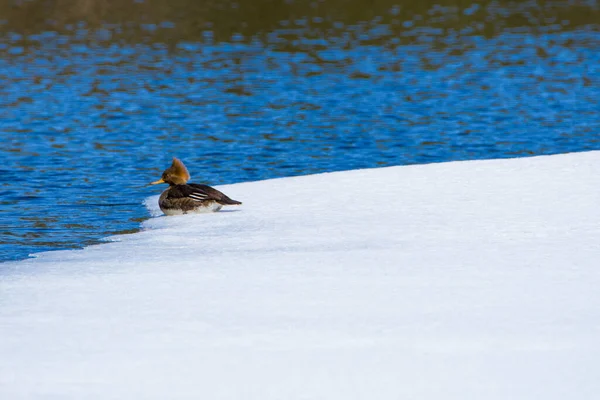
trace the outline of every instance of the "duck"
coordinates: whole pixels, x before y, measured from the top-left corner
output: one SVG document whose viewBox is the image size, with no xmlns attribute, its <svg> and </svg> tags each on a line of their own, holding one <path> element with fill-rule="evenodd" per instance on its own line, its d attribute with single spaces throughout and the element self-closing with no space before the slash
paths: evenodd
<svg viewBox="0 0 600 400">
<path fill-rule="evenodd" d="M 160 179 L 150 183 L 152 185 L 166 183 L 170 186 L 160 195 L 158 203 L 161 210 L 166 216 L 193 213 L 203 213 L 219 211 L 224 205 L 241 205 L 241 202 L 232 199 L 218 190 L 203 184 L 187 183 L 190 179 L 190 174 L 182 161 L 175 157 L 173 157 L 172 165 L 163 172 Z"/>
</svg>

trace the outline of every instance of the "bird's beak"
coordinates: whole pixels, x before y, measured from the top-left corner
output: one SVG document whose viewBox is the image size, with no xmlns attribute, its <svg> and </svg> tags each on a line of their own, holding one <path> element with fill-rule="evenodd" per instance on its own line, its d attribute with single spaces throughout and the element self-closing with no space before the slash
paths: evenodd
<svg viewBox="0 0 600 400">
<path fill-rule="evenodd" d="M 150 185 L 154 185 L 158 184 L 165 183 L 165 182 L 162 178 L 158 180 L 150 183 Z"/>
</svg>

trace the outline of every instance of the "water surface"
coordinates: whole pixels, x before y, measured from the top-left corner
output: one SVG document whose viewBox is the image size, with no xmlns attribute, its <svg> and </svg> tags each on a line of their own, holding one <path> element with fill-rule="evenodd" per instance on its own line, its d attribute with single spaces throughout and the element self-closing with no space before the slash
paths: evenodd
<svg viewBox="0 0 600 400">
<path fill-rule="evenodd" d="M 514 157 L 600 149 L 600 14 L 597 2 L 547 3 L 482 2 L 478 3 L 426 2 L 403 7 L 382 0 L 365 10 L 362 2 L 286 3 L 274 8 L 271 2 L 183 2 L 170 5 L 163 2 L 95 2 L 63 12 L 55 2 L 30 2 L 1 11 L 9 17 L 0 22 L 0 139 L 0 260 L 20 259 L 39 251 L 83 247 L 115 233 L 134 232 L 148 215 L 141 202 L 161 189 L 145 185 L 158 177 L 174 155 L 185 161 L 196 183 L 221 184 L 348 169 L 472 159 Z"/>
</svg>

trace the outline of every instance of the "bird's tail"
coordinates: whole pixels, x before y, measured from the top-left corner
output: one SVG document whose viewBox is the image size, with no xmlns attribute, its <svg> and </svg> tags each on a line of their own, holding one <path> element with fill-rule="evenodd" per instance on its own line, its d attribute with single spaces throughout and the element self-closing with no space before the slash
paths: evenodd
<svg viewBox="0 0 600 400">
<path fill-rule="evenodd" d="M 222 205 L 240 205 L 243 203 L 230 198 L 224 195 L 223 196 L 221 199 L 217 200 L 218 203 Z"/>
</svg>

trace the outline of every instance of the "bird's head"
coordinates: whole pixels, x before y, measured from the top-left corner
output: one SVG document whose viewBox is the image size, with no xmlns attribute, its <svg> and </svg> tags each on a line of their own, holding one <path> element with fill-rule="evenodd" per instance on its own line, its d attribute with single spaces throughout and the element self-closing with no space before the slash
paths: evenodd
<svg viewBox="0 0 600 400">
<path fill-rule="evenodd" d="M 170 185 L 175 185 L 184 184 L 190 179 L 190 175 L 187 169 L 183 163 L 175 157 L 173 159 L 172 165 L 163 172 L 161 179 L 160 179 L 150 184 L 155 184 L 166 183 Z"/>
</svg>

